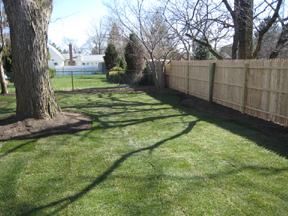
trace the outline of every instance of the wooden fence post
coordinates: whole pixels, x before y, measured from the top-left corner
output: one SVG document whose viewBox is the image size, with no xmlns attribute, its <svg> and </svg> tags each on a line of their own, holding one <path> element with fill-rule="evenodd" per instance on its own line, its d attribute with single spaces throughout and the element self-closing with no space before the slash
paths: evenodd
<svg viewBox="0 0 288 216">
<path fill-rule="evenodd" d="M 241 113 L 243 114 L 245 113 L 245 109 L 247 100 L 247 76 L 249 65 L 250 64 L 245 63 L 244 67 L 243 76 L 243 92 L 242 96 L 243 94 L 242 102 Z"/>
<path fill-rule="evenodd" d="M 186 63 L 186 74 L 185 78 L 186 82 L 185 83 L 185 94 L 188 94 L 189 80 L 189 63 Z"/>
<path fill-rule="evenodd" d="M 172 85 L 172 60 L 170 63 L 170 71 L 169 82 L 169 86 L 171 89 Z"/>
<path fill-rule="evenodd" d="M 209 67 L 209 84 L 208 97 L 208 101 L 211 102 L 212 102 L 213 97 L 214 81 L 216 67 L 216 63 L 212 63 L 212 65 L 210 62 Z"/>
</svg>

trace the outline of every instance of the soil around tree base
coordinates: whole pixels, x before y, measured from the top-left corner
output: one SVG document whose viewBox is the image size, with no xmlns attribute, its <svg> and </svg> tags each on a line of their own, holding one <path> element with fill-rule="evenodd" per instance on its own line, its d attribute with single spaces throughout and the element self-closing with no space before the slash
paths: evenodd
<svg viewBox="0 0 288 216">
<path fill-rule="evenodd" d="M 89 115 L 84 113 L 63 112 L 59 114 L 51 119 L 36 119 L 30 118 L 20 121 L 15 115 L 7 118 L 0 121 L 0 140 L 6 140 L 15 139 L 19 140 L 39 138 L 58 135 L 73 134 L 85 130 L 90 130 L 93 122 L 93 118 Z"/>
</svg>

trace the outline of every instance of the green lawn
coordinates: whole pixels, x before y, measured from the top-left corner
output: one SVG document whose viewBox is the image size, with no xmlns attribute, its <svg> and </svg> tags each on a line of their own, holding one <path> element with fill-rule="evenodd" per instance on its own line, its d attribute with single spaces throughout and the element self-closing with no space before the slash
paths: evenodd
<svg viewBox="0 0 288 216">
<path fill-rule="evenodd" d="M 287 185 L 288 173 L 288 150 L 282 148 L 282 144 L 234 121 L 205 115 L 183 107 L 178 104 L 178 98 L 170 95 L 119 93 L 72 94 L 56 93 L 57 99 L 63 110 L 68 111 L 86 112 L 92 115 L 94 122 L 91 130 L 69 135 L 29 140 L 0 141 L 0 215 L 132 215 L 271 215 L 288 215 L 288 189 Z M 15 99 L 11 99 L 0 110 L 15 110 Z M 0 117 L 7 115 L 0 113 Z"/>
<path fill-rule="evenodd" d="M 74 75 L 73 77 L 73 81 L 74 89 L 79 89 L 100 88 L 104 88 L 119 87 L 119 84 L 112 84 L 106 81 L 106 74 L 97 74 L 95 75 Z M 62 90 L 68 90 L 68 91 L 72 90 L 72 76 L 57 76 L 51 79 L 53 88 L 55 91 Z"/>
<path fill-rule="evenodd" d="M 107 82 L 106 78 L 106 74 L 97 74 L 93 75 L 74 75 L 73 78 L 73 82 L 74 88 L 75 90 L 80 89 L 101 88 L 110 88 L 119 87 L 122 85 Z M 71 91 L 72 89 L 72 77 L 70 76 L 57 76 L 51 79 L 51 80 L 54 92 L 55 91 L 60 91 L 58 90 L 67 91 Z M 9 94 L 10 93 L 15 93 L 15 90 L 14 83 L 12 83 L 7 85 Z M 1 91 L 1 86 L 0 89 Z"/>
</svg>

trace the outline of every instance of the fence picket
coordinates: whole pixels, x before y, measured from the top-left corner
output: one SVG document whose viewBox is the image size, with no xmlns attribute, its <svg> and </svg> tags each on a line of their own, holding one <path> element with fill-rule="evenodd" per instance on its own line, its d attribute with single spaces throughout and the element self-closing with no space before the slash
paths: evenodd
<svg viewBox="0 0 288 216">
<path fill-rule="evenodd" d="M 225 60 L 189 61 L 189 63 L 182 61 L 171 61 L 170 68 L 169 87 L 173 89 L 179 90 L 191 95 L 226 106 L 239 111 L 281 124 L 288 126 L 288 59 L 277 59 L 273 60 Z M 212 65 L 217 63 L 213 74 L 212 69 Z M 186 72 L 184 76 L 184 69 L 186 65 Z M 212 80 L 213 76 L 215 81 Z"/>
</svg>

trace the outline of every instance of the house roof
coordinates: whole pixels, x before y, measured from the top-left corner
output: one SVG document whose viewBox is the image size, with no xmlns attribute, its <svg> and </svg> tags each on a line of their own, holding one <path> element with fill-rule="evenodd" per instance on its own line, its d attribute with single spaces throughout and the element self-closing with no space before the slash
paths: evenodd
<svg viewBox="0 0 288 216">
<path fill-rule="evenodd" d="M 100 61 L 100 62 L 104 61 L 103 57 L 105 56 L 103 55 L 87 55 L 77 54 L 73 53 L 73 59 L 77 60 L 78 59 L 85 62 L 86 60 L 86 62 L 95 61 Z M 70 59 L 70 55 L 68 54 L 62 54 L 62 56 L 66 59 L 64 60 L 68 60 Z"/>
<path fill-rule="evenodd" d="M 48 49 L 49 47 L 49 52 L 51 50 L 60 58 L 64 61 L 65 60 L 61 53 L 54 47 L 49 44 L 47 44 Z"/>
<path fill-rule="evenodd" d="M 232 44 L 227 44 L 229 45 L 222 46 L 220 49 L 220 55 L 224 57 L 223 58 L 227 59 L 231 59 L 232 57 Z"/>
<path fill-rule="evenodd" d="M 82 61 L 94 61 L 92 60 L 96 61 L 94 60 L 99 61 L 104 61 L 103 57 L 105 56 L 103 55 L 83 55 L 82 57 Z"/>
<path fill-rule="evenodd" d="M 73 59 L 80 59 L 81 61 L 81 54 L 75 53 L 73 53 Z M 70 60 L 70 54 L 69 53 L 67 54 L 62 54 L 62 55 L 65 59 L 66 60 Z"/>
</svg>

